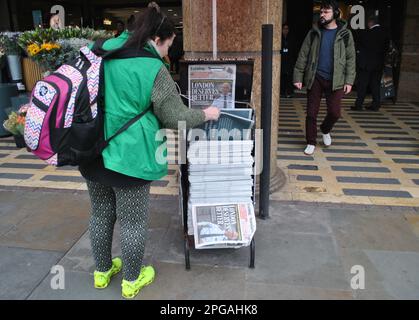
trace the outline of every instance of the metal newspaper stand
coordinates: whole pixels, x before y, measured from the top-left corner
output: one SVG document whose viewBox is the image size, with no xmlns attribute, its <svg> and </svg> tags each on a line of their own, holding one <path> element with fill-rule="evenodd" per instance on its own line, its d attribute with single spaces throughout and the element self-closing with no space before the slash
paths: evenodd
<svg viewBox="0 0 419 320">
<path fill-rule="evenodd" d="M 252 88 L 253 72 L 254 60 L 234 60 L 210 61 L 204 60 L 202 61 L 180 61 L 180 79 L 178 83 L 182 93 L 188 92 L 188 73 L 189 65 L 196 64 L 208 65 L 235 64 L 237 69 L 235 91 L 236 95 L 235 104 L 235 108 L 252 108 L 250 103 Z M 188 221 L 189 179 L 188 161 L 187 157 L 180 165 L 180 174 L 181 172 L 180 185 L 179 207 L 183 221 L 184 243 L 185 266 L 186 270 L 190 270 L 190 254 L 191 250 L 194 246 L 193 236 L 188 234 Z M 253 236 L 249 246 L 250 259 L 249 260 L 249 268 L 254 268 L 255 264 L 255 240 Z M 254 174 L 255 163 L 253 163 L 252 186 L 252 202 L 255 209 L 256 207 L 256 178 Z M 254 124 L 251 130 L 251 138 L 253 145 L 251 155 L 255 160 L 255 137 L 256 115 L 253 111 L 253 118 Z M 188 136 L 187 130 L 181 137 L 182 138 L 187 151 L 189 147 Z M 187 99 L 183 96 L 185 104 L 188 105 Z M 179 147 L 183 144 L 179 141 Z"/>
</svg>

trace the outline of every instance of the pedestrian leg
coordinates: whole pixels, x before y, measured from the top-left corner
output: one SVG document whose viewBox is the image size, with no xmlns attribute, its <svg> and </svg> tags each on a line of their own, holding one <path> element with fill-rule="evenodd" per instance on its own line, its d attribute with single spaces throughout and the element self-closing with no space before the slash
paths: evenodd
<svg viewBox="0 0 419 320">
<path fill-rule="evenodd" d="M 320 128 L 323 134 L 327 134 L 330 133 L 334 126 L 341 116 L 341 101 L 344 95 L 344 88 L 338 90 L 332 91 L 332 84 L 330 81 L 328 87 L 326 90 L 326 96 L 327 114 Z"/>
<path fill-rule="evenodd" d="M 149 206 L 150 183 L 137 187 L 115 188 L 116 198 L 116 210 L 118 218 L 120 222 L 121 230 L 121 246 L 123 265 L 123 279 L 129 281 L 133 281 L 137 280 L 141 270 L 148 232 Z"/>
<path fill-rule="evenodd" d="M 320 81 L 317 76 L 312 86 L 311 90 L 308 91 L 307 99 L 306 128 L 306 138 L 307 144 L 312 145 L 316 145 L 317 131 L 317 117 L 319 110 L 323 91 L 322 86 Z"/>
<path fill-rule="evenodd" d="M 89 225 L 89 230 L 93 257 L 96 265 L 96 271 L 105 272 L 111 269 L 112 265 L 112 242 L 114 227 L 116 221 L 115 200 L 115 194 L 111 187 L 105 186 L 99 183 L 86 180 L 91 202 L 92 210 Z"/>
<path fill-rule="evenodd" d="M 369 76 L 369 72 L 366 70 L 360 70 L 358 74 L 357 87 L 357 98 L 355 104 L 355 108 L 360 109 L 362 109 L 367 92 L 368 87 L 369 85 L 369 81 L 370 77 Z"/>
</svg>

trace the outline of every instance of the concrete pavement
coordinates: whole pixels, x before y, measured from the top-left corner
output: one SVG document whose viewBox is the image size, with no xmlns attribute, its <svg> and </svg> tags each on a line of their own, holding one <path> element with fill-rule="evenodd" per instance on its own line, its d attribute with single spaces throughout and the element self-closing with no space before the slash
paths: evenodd
<svg viewBox="0 0 419 320">
<path fill-rule="evenodd" d="M 136 299 L 391 299 L 419 299 L 419 208 L 328 204 L 271 201 L 271 219 L 257 221 L 256 246 L 256 269 L 248 269 L 249 249 L 193 251 L 191 255 L 192 271 L 185 271 L 181 220 L 178 211 L 177 196 L 152 196 L 150 231 L 144 262 L 154 264 L 157 274 L 155 282 L 140 293 Z M 93 288 L 93 278 L 94 264 L 91 256 L 88 232 L 89 202 L 86 191 L 45 190 L 10 188 L 1 188 L 0 193 L 0 299 L 121 299 L 120 291 L 121 275 L 117 275 L 106 290 L 98 291 Z M 365 269 L 365 290 L 355 290 L 351 288 L 351 268 L 358 265 Z M 65 290 L 55 290 L 51 289 L 51 281 L 55 275 L 50 272 L 53 265 L 63 266 L 65 273 Z M 117 225 L 114 240 L 114 254 L 119 254 L 119 234 Z"/>
</svg>

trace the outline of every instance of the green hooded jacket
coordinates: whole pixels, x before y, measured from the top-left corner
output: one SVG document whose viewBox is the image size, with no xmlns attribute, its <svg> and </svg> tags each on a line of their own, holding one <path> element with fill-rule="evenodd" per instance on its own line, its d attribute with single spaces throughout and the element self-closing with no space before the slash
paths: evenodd
<svg viewBox="0 0 419 320">
<path fill-rule="evenodd" d="M 354 41 L 351 31 L 347 28 L 347 24 L 344 20 L 338 19 L 337 21 L 338 29 L 335 40 L 334 47 L 334 65 L 332 87 L 333 91 L 341 89 L 347 84 L 353 85 L 356 74 L 356 57 Z M 302 45 L 294 70 L 293 83 L 298 83 L 300 82 L 310 90 L 313 84 L 317 70 L 322 33 L 317 25 L 315 25 L 308 33 Z"/>
</svg>

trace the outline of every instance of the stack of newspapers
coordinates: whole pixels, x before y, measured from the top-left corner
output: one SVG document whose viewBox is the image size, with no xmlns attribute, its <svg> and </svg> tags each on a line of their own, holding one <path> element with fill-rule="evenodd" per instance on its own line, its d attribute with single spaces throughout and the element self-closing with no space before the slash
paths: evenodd
<svg viewBox="0 0 419 320">
<path fill-rule="evenodd" d="M 187 152 L 189 177 L 188 218 L 188 235 L 194 235 L 196 249 L 213 248 L 236 248 L 249 245 L 256 229 L 253 201 L 253 172 L 254 159 L 252 154 L 254 143 L 249 137 L 250 133 L 243 134 L 243 131 L 250 130 L 254 123 L 250 118 L 252 113 L 242 113 L 243 117 L 238 116 L 239 109 L 237 113 L 230 116 L 226 112 L 224 120 L 220 118 L 218 122 L 209 123 L 205 129 L 210 133 L 207 140 L 203 139 L 190 141 L 189 147 Z M 230 134 L 233 129 L 237 129 L 236 134 Z M 220 133 L 219 129 L 226 129 L 224 133 Z M 234 113 L 235 110 L 227 110 Z"/>
</svg>

